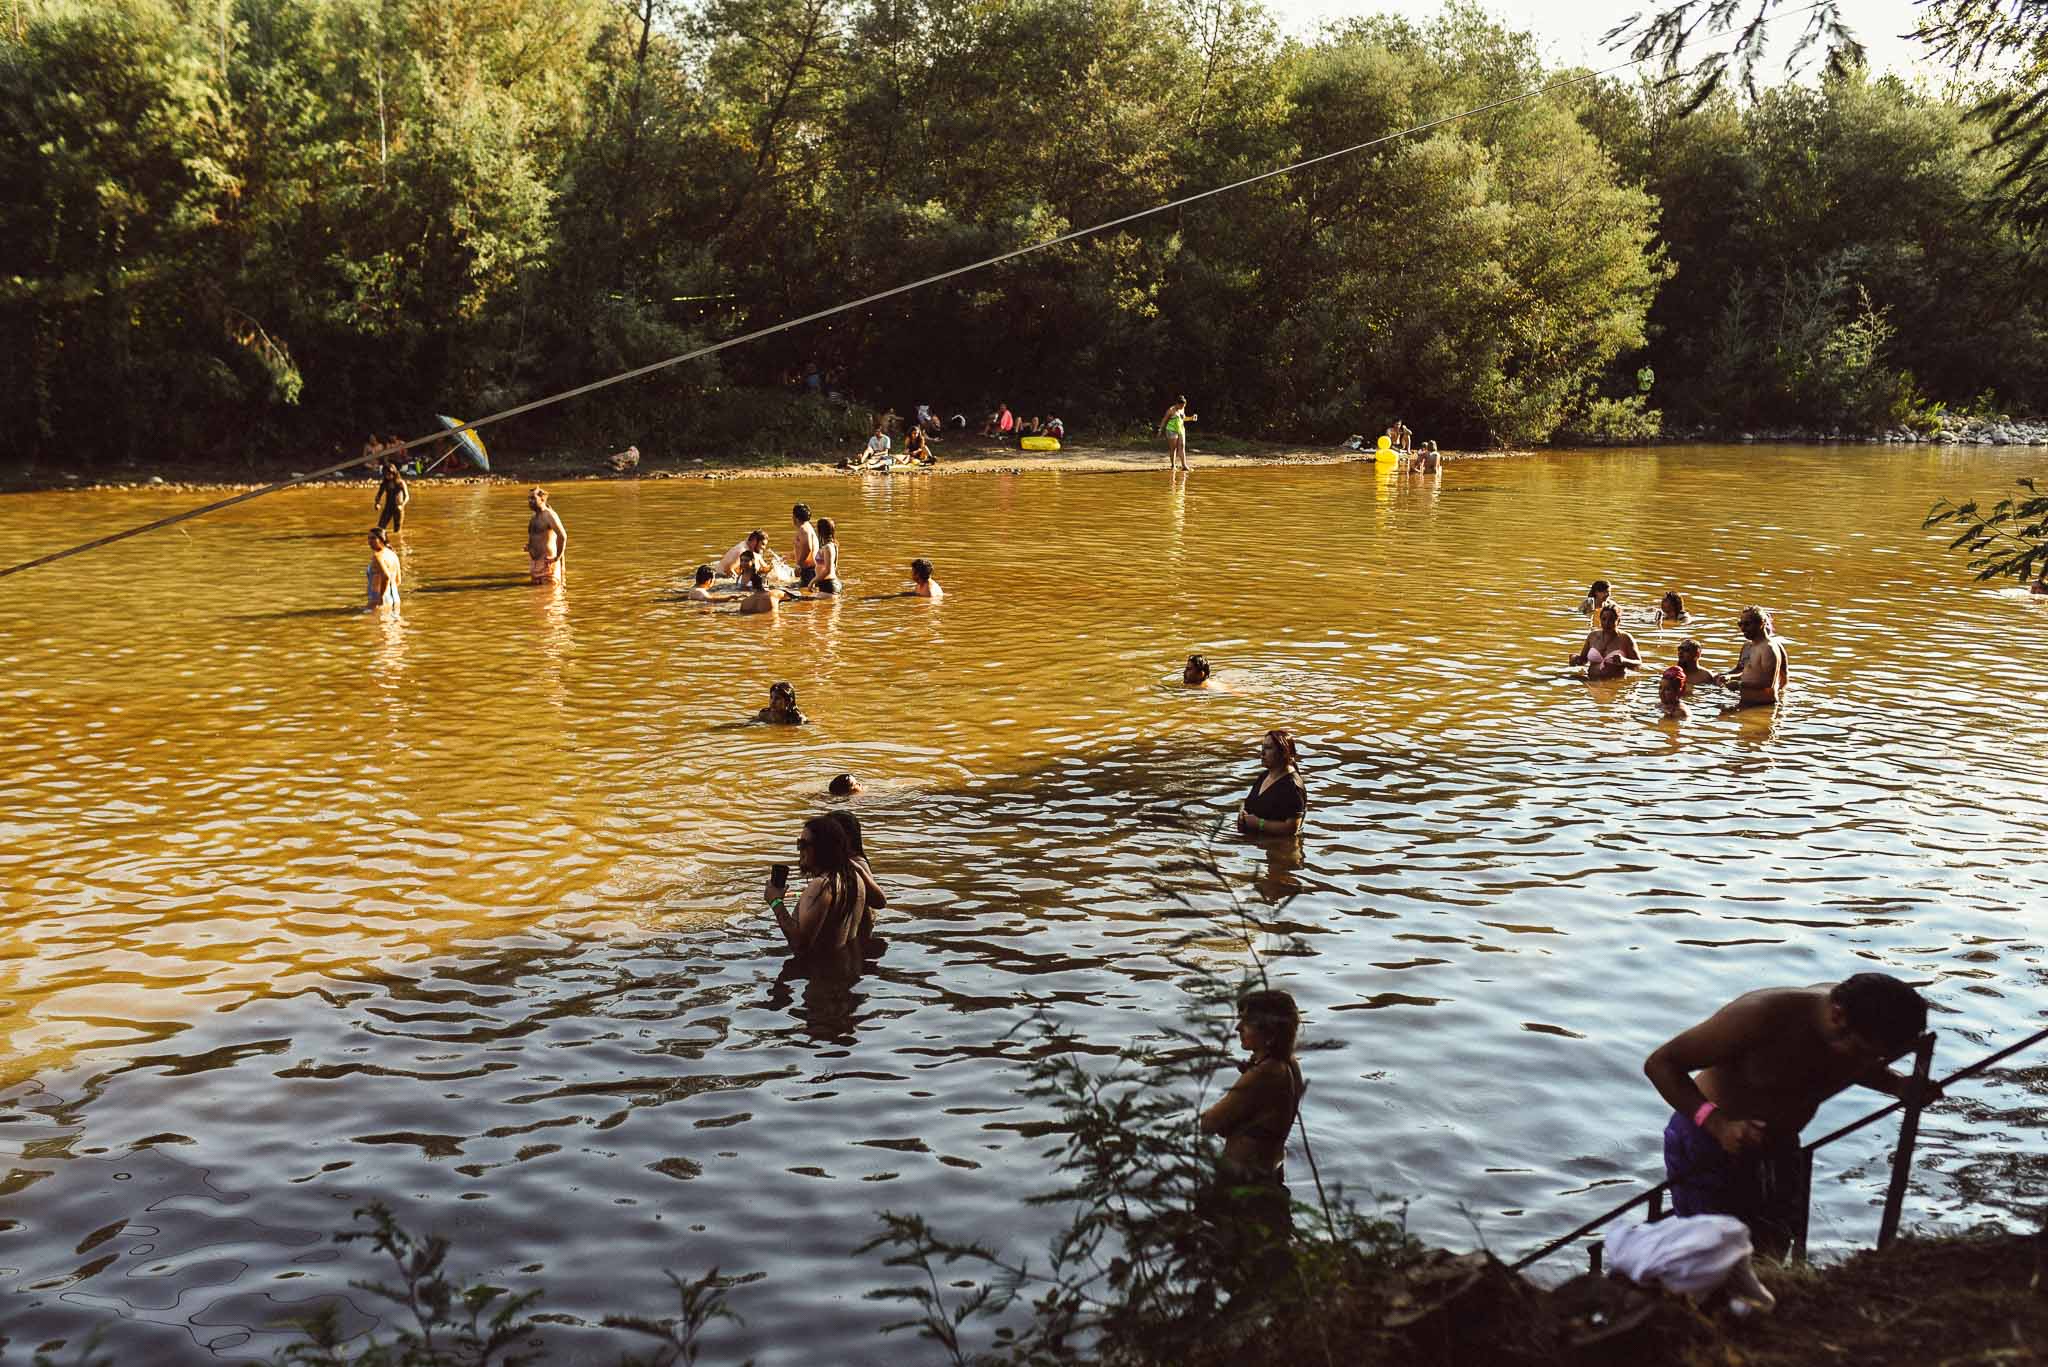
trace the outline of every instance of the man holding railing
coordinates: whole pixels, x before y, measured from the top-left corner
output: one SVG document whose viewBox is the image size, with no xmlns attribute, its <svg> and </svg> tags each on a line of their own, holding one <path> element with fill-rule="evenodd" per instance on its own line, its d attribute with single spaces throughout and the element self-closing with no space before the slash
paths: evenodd
<svg viewBox="0 0 2048 1367">
<path fill-rule="evenodd" d="M 1783 1257 L 1802 1221 L 1804 1195 L 1798 1134 L 1824 1101 L 1853 1084 L 1867 1087 L 1904 1098 L 1912 1080 L 1889 1069 L 1886 1062 L 1909 1050 L 1926 1028 L 1926 1004 L 1909 985 L 1886 974 L 1862 972 L 1835 984 L 1750 991 L 1659 1047 L 1645 1062 L 1644 1071 L 1674 1112 L 1664 1133 L 1665 1167 L 1677 1215 L 1728 1214 L 1744 1220 L 1760 1252 Z"/>
</svg>

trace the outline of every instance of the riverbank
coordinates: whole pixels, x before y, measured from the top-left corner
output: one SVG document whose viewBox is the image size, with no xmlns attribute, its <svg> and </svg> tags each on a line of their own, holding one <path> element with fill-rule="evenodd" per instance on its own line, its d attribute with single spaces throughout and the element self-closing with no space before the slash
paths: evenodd
<svg viewBox="0 0 2048 1367">
<path fill-rule="evenodd" d="M 1778 1299 L 1771 1315 L 1738 1317 L 1724 1308 L 1703 1311 L 1681 1296 L 1643 1291 L 1616 1279 L 1583 1274 L 1549 1291 L 1528 1284 L 1485 1254 L 1432 1253 L 1415 1269 L 1391 1279 L 1340 1290 L 1311 1314 L 1286 1317 L 1251 1344 L 1231 1344 L 1215 1361 L 1273 1365 L 1325 1360 L 1332 1346 L 1358 1367 L 1446 1367 L 1483 1361 L 1543 1367 L 1580 1367 L 1623 1362 L 1644 1367 L 1808 1367 L 1815 1363 L 1852 1362 L 1864 1367 L 1923 1367 L 1927 1364 L 2034 1362 L 2048 1354 L 2048 1295 L 2041 1284 L 2041 1239 L 1999 1231 L 1902 1239 L 1884 1251 L 1866 1251 L 1829 1266 L 1765 1265 L 1759 1277 Z"/>
<path fill-rule="evenodd" d="M 606 457 L 551 453 L 494 455 L 492 473 L 437 474 L 415 482 L 425 487 L 452 484 L 513 484 L 690 479 L 800 478 L 839 475 L 862 478 L 884 477 L 841 470 L 833 459 L 727 462 L 708 457 L 681 457 L 669 460 L 643 453 L 638 468 L 621 474 L 610 469 Z M 938 464 L 915 470 L 900 466 L 890 478 L 916 479 L 936 475 L 1008 472 L 1115 473 L 1167 469 L 1163 444 L 1070 444 L 1056 452 L 1022 451 L 981 440 L 953 438 L 937 448 Z M 302 471 L 281 471 L 268 480 L 252 479 L 247 469 L 218 463 L 186 462 L 108 475 L 51 469 L 0 473 L 0 494 L 76 489 L 244 490 L 302 476 Z M 1255 466 L 1312 466 L 1359 462 L 1371 456 L 1348 449 L 1220 439 L 1189 448 L 1189 465 L 1195 469 Z M 372 477 L 367 466 L 355 465 L 307 484 L 366 482 Z M 1494 458 L 1514 452 L 1444 452 L 1446 459 Z"/>
</svg>

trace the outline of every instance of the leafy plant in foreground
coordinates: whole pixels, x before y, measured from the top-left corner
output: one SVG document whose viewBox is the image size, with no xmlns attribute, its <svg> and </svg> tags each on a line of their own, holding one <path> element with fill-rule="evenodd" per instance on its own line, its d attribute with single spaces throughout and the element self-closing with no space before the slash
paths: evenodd
<svg viewBox="0 0 2048 1367">
<path fill-rule="evenodd" d="M 916 1330 L 961 1367 L 1022 1367 L 1071 1362 L 1201 1364 L 1264 1359 L 1281 1338 L 1323 1360 L 1333 1360 L 1334 1331 L 1347 1316 L 1333 1309 L 1416 1257 L 1419 1247 L 1396 1221 L 1363 1216 L 1339 1193 L 1326 1195 L 1307 1151 L 1320 1207 L 1294 1206 L 1295 1235 L 1280 1253 L 1246 1260 L 1212 1214 L 1219 1181 L 1216 1145 L 1192 1123 L 1219 1070 L 1232 1062 L 1231 1029 L 1240 992 L 1267 985 L 1259 941 L 1272 937 L 1230 892 L 1251 963 L 1240 979 L 1198 961 L 1191 951 L 1216 948 L 1215 925 L 1182 939 L 1175 958 L 1188 971 L 1189 1023 L 1162 1031 L 1157 1041 L 1120 1050 L 1109 1067 L 1062 1035 L 1043 1012 L 1035 1021 L 1038 1048 L 1022 1095 L 1057 1117 L 1046 1125 L 1059 1182 L 1026 1204 L 1067 1210 L 1070 1219 L 1038 1263 L 980 1243 L 947 1238 L 919 1213 L 882 1212 L 883 1230 L 859 1252 L 888 1249 L 885 1265 L 917 1271 L 916 1281 L 869 1294 L 908 1305 L 918 1314 L 888 1328 Z M 1193 856 L 1210 883 L 1230 887 L 1211 851 Z M 952 1280 L 954 1268 L 973 1269 L 979 1276 Z"/>
</svg>

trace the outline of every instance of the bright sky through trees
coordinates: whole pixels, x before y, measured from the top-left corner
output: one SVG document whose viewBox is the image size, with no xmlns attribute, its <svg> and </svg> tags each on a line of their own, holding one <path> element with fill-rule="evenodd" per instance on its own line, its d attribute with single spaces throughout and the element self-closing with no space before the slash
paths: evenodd
<svg viewBox="0 0 2048 1367">
<path fill-rule="evenodd" d="M 1535 32 L 1554 61 L 1568 65 L 1607 66 L 1626 57 L 1602 48 L 1601 35 L 1632 15 L 1656 7 L 1655 0 L 1488 0 L 1484 7 L 1513 26 Z M 1921 62 L 1919 45 L 1904 36 L 1917 25 L 1919 7 L 1911 0 L 1848 0 L 1843 10 L 1869 53 L 1872 70 L 1937 75 L 1936 69 Z M 1440 11 L 1442 0 L 1267 0 L 1272 10 L 1290 30 L 1303 30 L 1326 18 L 1386 11 L 1422 20 Z M 1774 23 L 1773 51 L 1782 56 L 1798 38 L 1800 20 L 1788 17 Z"/>
</svg>

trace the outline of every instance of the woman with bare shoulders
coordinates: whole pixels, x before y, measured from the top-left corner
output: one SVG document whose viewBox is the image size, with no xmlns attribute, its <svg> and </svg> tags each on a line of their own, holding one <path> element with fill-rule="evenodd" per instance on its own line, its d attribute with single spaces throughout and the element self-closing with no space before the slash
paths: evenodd
<svg viewBox="0 0 2048 1367">
<path fill-rule="evenodd" d="M 1580 651 L 1570 657 L 1569 664 L 1583 666 L 1586 679 L 1622 678 L 1628 669 L 1641 667 L 1638 648 L 1632 636 L 1619 628 L 1619 609 L 1610 601 L 1599 607 L 1598 618 L 1599 626 L 1588 635 Z"/>
<path fill-rule="evenodd" d="M 815 816 L 805 820 L 798 842 L 799 872 L 808 878 L 792 909 L 786 905 L 787 885 L 770 876 L 764 896 L 792 954 L 802 957 L 856 953 L 866 908 L 864 884 L 856 868 L 844 827 L 827 816 Z"/>
</svg>

